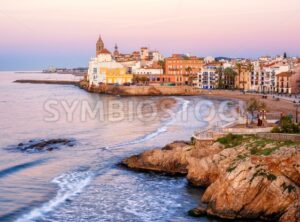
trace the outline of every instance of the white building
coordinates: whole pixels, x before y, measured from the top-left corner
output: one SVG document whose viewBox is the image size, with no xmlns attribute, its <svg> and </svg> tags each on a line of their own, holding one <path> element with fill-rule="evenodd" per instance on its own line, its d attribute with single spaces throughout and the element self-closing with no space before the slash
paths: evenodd
<svg viewBox="0 0 300 222">
<path fill-rule="evenodd" d="M 123 65 L 113 60 L 111 53 L 108 50 L 104 49 L 98 54 L 98 56 L 90 59 L 87 78 L 89 85 L 90 86 L 94 85 L 98 87 L 99 83 L 106 83 L 107 81 L 106 77 L 106 73 L 101 71 L 102 68 L 107 69 L 116 69 L 114 70 L 120 69 L 124 69 L 120 71 L 125 72 L 121 74 L 123 74 L 127 73 L 126 72 Z"/>
<path fill-rule="evenodd" d="M 141 50 L 140 54 L 141 60 L 145 60 L 149 58 L 149 51 L 147 47 L 142 47 Z"/>
<path fill-rule="evenodd" d="M 154 68 L 150 66 L 151 67 L 146 67 L 142 65 L 142 62 L 137 62 L 134 67 L 133 65 L 131 68 L 132 74 L 149 75 L 159 75 L 163 74 L 163 69 L 161 68 Z"/>
<path fill-rule="evenodd" d="M 162 61 L 164 60 L 164 56 L 158 51 L 150 51 L 149 54 L 149 59 L 153 61 L 154 62 Z"/>
<path fill-rule="evenodd" d="M 276 77 L 279 73 L 286 72 L 290 71 L 290 67 L 288 64 L 282 63 L 272 62 L 274 63 L 262 63 L 258 61 L 253 62 L 254 68 L 250 78 L 251 82 L 251 90 L 264 93 L 268 93 L 277 92 L 277 79 Z"/>
<path fill-rule="evenodd" d="M 217 73 L 216 74 L 217 66 L 213 65 L 205 65 L 200 72 L 197 77 L 197 87 L 203 89 L 213 89 L 217 87 L 218 83 L 218 79 L 219 77 Z"/>
<path fill-rule="evenodd" d="M 215 58 L 211 56 L 208 56 L 204 58 L 204 61 L 207 65 L 207 63 L 211 63 L 215 61 Z"/>
<path fill-rule="evenodd" d="M 141 68 L 133 70 L 134 71 L 131 73 L 135 74 L 148 75 L 159 75 L 163 74 L 163 69 L 149 68 Z"/>
</svg>

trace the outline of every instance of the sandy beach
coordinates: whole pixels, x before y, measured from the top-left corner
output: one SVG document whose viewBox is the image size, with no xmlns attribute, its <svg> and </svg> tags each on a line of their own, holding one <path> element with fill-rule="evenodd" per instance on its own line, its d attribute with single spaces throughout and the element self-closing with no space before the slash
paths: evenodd
<svg viewBox="0 0 300 222">
<path fill-rule="evenodd" d="M 267 112 L 272 113 L 278 113 L 278 114 L 282 113 L 285 115 L 292 114 L 294 117 L 296 114 L 296 109 L 295 104 L 289 101 L 281 99 L 278 101 L 274 100 L 272 95 L 268 95 L 267 99 L 263 99 L 261 95 L 251 94 L 244 94 L 240 92 L 236 91 L 235 91 L 214 90 L 207 94 L 208 97 L 221 98 L 230 98 L 239 99 L 247 102 L 249 100 L 252 98 L 255 98 L 265 103 L 267 107 Z"/>
</svg>

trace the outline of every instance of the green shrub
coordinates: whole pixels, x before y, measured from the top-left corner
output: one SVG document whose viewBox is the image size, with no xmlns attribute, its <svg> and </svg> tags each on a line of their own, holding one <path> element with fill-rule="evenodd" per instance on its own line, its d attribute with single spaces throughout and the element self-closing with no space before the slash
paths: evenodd
<svg viewBox="0 0 300 222">
<path fill-rule="evenodd" d="M 227 172 L 231 172 L 236 169 L 237 166 L 231 166 L 226 169 Z"/>
<path fill-rule="evenodd" d="M 280 119 L 280 123 L 279 126 L 274 127 L 271 132 L 274 133 L 284 133 L 299 134 L 300 132 L 300 128 L 299 124 L 295 124 L 291 116 L 285 116 Z"/>
<path fill-rule="evenodd" d="M 229 148 L 234 147 L 241 145 L 243 141 L 243 136 L 241 135 L 230 134 L 232 133 L 228 134 L 224 137 L 220 137 L 222 138 L 217 139 L 217 143 L 218 142 L 226 146 L 225 147 L 225 148 Z"/>
<path fill-rule="evenodd" d="M 190 142 L 191 145 L 195 145 L 196 141 L 197 140 L 193 137 L 191 137 Z"/>
</svg>

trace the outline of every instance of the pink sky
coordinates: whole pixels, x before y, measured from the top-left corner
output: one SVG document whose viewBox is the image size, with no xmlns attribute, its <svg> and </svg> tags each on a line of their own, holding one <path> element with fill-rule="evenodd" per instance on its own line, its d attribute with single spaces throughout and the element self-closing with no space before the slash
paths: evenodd
<svg viewBox="0 0 300 222">
<path fill-rule="evenodd" d="M 68 66 L 68 60 L 71 65 L 85 65 L 88 61 L 89 57 L 94 55 L 94 46 L 97 36 L 101 33 L 108 49 L 112 50 L 115 42 L 117 42 L 121 51 L 130 52 L 137 49 L 141 46 L 148 46 L 153 49 L 157 49 L 168 56 L 171 52 L 182 53 L 189 53 L 201 56 L 211 55 L 216 56 L 233 56 L 254 57 L 264 54 L 274 55 L 286 51 L 291 55 L 300 55 L 300 46 L 299 42 L 300 36 L 300 4 L 299 0 L 208 0 L 81 0 L 12 0 L 0 2 L 0 25 L 1 31 L 0 44 L 0 69 L 5 66 L 1 62 L 2 57 L 13 58 L 16 54 L 22 64 L 23 59 L 32 58 L 38 60 L 32 66 L 39 62 L 45 65 L 57 61 L 66 61 L 63 65 Z"/>
</svg>

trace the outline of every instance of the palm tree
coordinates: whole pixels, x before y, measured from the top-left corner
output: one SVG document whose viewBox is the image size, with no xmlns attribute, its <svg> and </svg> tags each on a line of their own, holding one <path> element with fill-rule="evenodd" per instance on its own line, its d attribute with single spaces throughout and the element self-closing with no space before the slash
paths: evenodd
<svg viewBox="0 0 300 222">
<path fill-rule="evenodd" d="M 192 68 L 191 67 L 187 67 L 185 70 L 189 75 L 192 70 Z"/>
<path fill-rule="evenodd" d="M 226 87 L 232 89 L 236 88 L 235 87 L 235 78 L 237 74 L 232 68 L 229 67 L 224 70 L 225 88 Z"/>
<path fill-rule="evenodd" d="M 236 62 L 236 67 L 238 75 L 238 87 L 239 87 L 241 75 L 242 69 L 242 65 L 239 61 L 237 64 Z"/>
<path fill-rule="evenodd" d="M 250 76 L 251 74 L 254 70 L 254 67 L 252 63 L 250 61 L 247 66 L 247 71 L 249 72 Z M 245 92 L 245 82 L 243 79 L 243 89 Z"/>
<path fill-rule="evenodd" d="M 222 66 L 221 66 L 217 68 L 215 73 L 218 75 L 218 88 L 224 88 L 224 70 Z"/>
<path fill-rule="evenodd" d="M 184 70 L 187 72 L 188 76 L 188 84 L 191 85 L 192 85 L 192 81 L 193 83 L 194 76 L 191 76 L 192 68 L 190 67 L 188 67 Z"/>
</svg>

